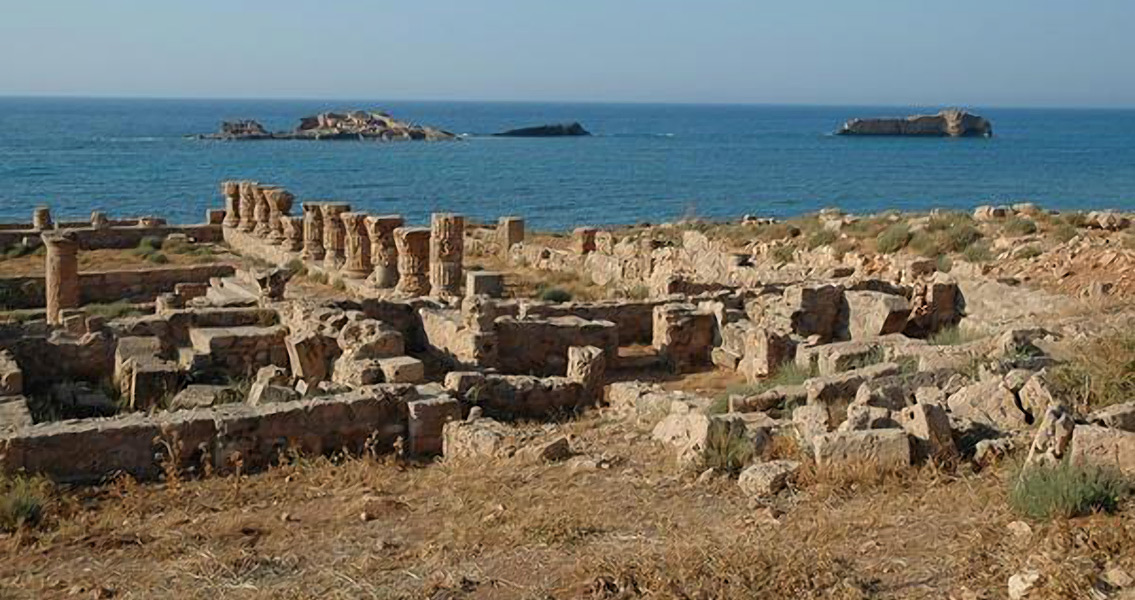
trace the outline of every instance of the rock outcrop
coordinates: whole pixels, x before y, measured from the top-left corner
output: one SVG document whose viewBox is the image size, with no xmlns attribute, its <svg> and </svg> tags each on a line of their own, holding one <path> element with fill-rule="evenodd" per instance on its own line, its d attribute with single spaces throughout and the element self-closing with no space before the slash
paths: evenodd
<svg viewBox="0 0 1135 600">
<path fill-rule="evenodd" d="M 396 120 L 387 113 L 357 110 L 344 113 L 327 112 L 301 118 L 298 128 L 290 132 L 268 132 L 258 121 L 250 120 L 223 123 L 220 133 L 197 136 L 202 139 L 239 140 L 293 139 L 306 140 L 370 140 L 391 141 L 420 140 L 431 141 L 456 139 L 455 135 L 443 130 Z"/>
<path fill-rule="evenodd" d="M 493 135 L 499 137 L 550 137 L 573 136 L 590 136 L 591 134 L 579 122 L 552 124 L 514 129 L 494 134 Z"/>
<path fill-rule="evenodd" d="M 842 126 L 836 135 L 924 136 L 961 137 L 981 136 L 988 137 L 993 135 L 992 125 L 988 119 L 957 109 L 947 109 L 935 115 L 918 115 L 902 118 L 885 118 L 851 119 Z"/>
</svg>

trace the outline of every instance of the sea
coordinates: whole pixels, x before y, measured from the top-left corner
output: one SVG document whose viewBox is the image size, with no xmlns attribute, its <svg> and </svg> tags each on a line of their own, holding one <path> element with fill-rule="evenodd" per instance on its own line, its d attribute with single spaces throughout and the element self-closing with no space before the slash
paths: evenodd
<svg viewBox="0 0 1135 600">
<path fill-rule="evenodd" d="M 96 208 L 115 216 L 160 215 L 180 224 L 202 222 L 207 208 L 223 208 L 218 182 L 227 179 L 251 179 L 287 187 L 301 200 L 340 200 L 374 214 L 403 214 L 410 223 L 425 223 L 432 211 L 452 211 L 486 223 L 506 215 L 524 216 L 530 229 L 566 230 L 577 226 L 667 222 L 682 218 L 731 219 L 747 215 L 785 217 L 831 207 L 859 213 L 889 210 L 970 209 L 977 205 L 1031 202 L 1053 209 L 1113 208 L 1135 211 L 1135 110 L 967 108 L 993 121 L 993 138 L 874 138 L 834 136 L 833 132 L 848 118 L 936 112 L 940 107 L 611 104 L 349 100 L 208 100 L 44 98 L 0 97 L 0 222 L 29 221 L 34 206 L 48 204 L 57 219 L 85 219 Z M 272 130 L 292 130 L 301 117 L 326 110 L 380 109 L 399 119 L 434 126 L 463 135 L 456 142 L 276 141 L 225 142 L 194 139 L 190 135 L 215 132 L 223 120 L 256 119 Z M 577 120 L 595 135 L 576 138 L 498 138 L 488 134 L 511 128 Z"/>
</svg>

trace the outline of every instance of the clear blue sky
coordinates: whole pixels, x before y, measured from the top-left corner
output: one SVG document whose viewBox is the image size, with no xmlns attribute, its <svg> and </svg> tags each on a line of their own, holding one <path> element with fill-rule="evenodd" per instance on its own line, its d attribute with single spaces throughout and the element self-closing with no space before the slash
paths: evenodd
<svg viewBox="0 0 1135 600">
<path fill-rule="evenodd" d="M 1135 0 L 779 0 L 53 0 L 0 0 L 0 95 L 72 95 L 176 97 L 618 101 L 1011 106 L 1135 106 Z"/>
</svg>

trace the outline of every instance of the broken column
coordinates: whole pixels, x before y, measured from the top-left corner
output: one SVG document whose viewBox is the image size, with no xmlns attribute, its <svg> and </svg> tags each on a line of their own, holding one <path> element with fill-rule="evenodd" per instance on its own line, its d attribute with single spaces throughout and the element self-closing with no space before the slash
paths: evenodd
<svg viewBox="0 0 1135 600">
<path fill-rule="evenodd" d="M 100 230 L 109 228 L 110 224 L 105 212 L 99 211 L 92 211 L 90 219 L 90 224 L 93 229 Z"/>
<path fill-rule="evenodd" d="M 427 228 L 411 228 L 401 227 L 394 230 L 394 235 L 398 256 L 398 271 L 399 279 L 396 289 L 399 293 L 415 296 L 420 296 L 428 294 L 430 290 L 429 274 L 430 246 L 431 231 Z"/>
<path fill-rule="evenodd" d="M 398 281 L 398 253 L 394 238 L 394 230 L 404 225 L 404 219 L 398 215 L 368 216 L 365 222 L 368 236 L 371 244 L 370 255 L 373 270 L 372 283 L 379 288 L 394 288 Z"/>
<path fill-rule="evenodd" d="M 366 214 L 358 212 L 344 212 L 339 216 L 344 228 L 344 261 L 343 270 L 344 276 L 353 279 L 364 279 L 371 273 L 370 244 L 366 230 Z"/>
<path fill-rule="evenodd" d="M 323 242 L 323 225 L 321 205 L 317 203 L 306 202 L 302 204 L 303 214 L 303 250 L 301 256 L 302 260 L 323 260 L 325 253 Z"/>
<path fill-rule="evenodd" d="M 281 244 L 285 240 L 282 219 L 289 216 L 295 196 L 283 188 L 267 188 L 265 192 L 269 208 L 269 224 L 268 243 L 275 245 Z"/>
<path fill-rule="evenodd" d="M 323 228 L 324 265 L 327 270 L 338 270 L 344 263 L 345 229 L 340 215 L 350 210 L 350 206 L 345 203 L 325 203 L 320 206 L 322 214 Z"/>
<path fill-rule="evenodd" d="M 498 363 L 498 337 L 495 326 L 495 321 L 498 316 L 499 310 L 494 301 L 486 296 L 474 295 L 463 298 L 461 305 L 462 325 L 470 332 L 468 360 L 482 368 L 495 367 Z"/>
<path fill-rule="evenodd" d="M 498 222 L 497 234 L 501 249 L 503 255 L 507 256 L 512 246 L 522 243 L 525 237 L 525 223 L 523 219 L 518 217 L 501 217 Z"/>
<path fill-rule="evenodd" d="M 285 216 L 280 218 L 284 239 L 281 246 L 286 250 L 292 252 L 296 252 L 301 251 L 304 247 L 304 225 L 305 221 L 304 217 L 296 216 Z"/>
<path fill-rule="evenodd" d="M 46 257 L 46 302 L 48 323 L 56 325 L 62 324 L 62 310 L 79 307 L 79 281 L 77 251 L 79 246 L 72 233 L 56 233 L 42 235 L 47 250 Z"/>
<path fill-rule="evenodd" d="M 39 206 L 34 209 L 33 216 L 33 229 L 37 231 L 44 231 L 54 229 L 49 207 L 47 206 Z"/>
<path fill-rule="evenodd" d="M 462 216 L 450 213 L 434 213 L 431 218 L 431 227 L 429 265 L 429 278 L 432 296 L 443 297 L 452 297 L 460 294 L 462 270 L 464 234 L 464 220 Z"/>
<path fill-rule="evenodd" d="M 252 232 L 256 225 L 255 213 L 256 201 L 256 196 L 255 191 L 256 183 L 251 181 L 241 181 L 238 186 L 239 188 L 239 213 L 240 219 L 238 225 L 238 229 L 243 232 Z"/>
<path fill-rule="evenodd" d="M 593 400 L 598 400 L 602 397 L 605 380 L 606 357 L 602 349 L 594 346 L 573 346 L 568 348 L 568 359 L 567 378 L 582 384 Z"/>
<path fill-rule="evenodd" d="M 589 227 L 580 227 L 573 230 L 573 235 L 577 252 L 582 255 L 593 253 L 596 249 L 596 235 L 599 231 L 595 228 Z"/>
<path fill-rule="evenodd" d="M 235 181 L 224 181 L 221 185 L 222 193 L 225 199 L 225 216 L 223 222 L 223 226 L 227 228 L 234 228 L 238 226 L 240 221 L 240 189 L 239 182 Z"/>
<path fill-rule="evenodd" d="M 267 238 L 271 232 L 271 206 L 268 198 L 268 194 L 279 188 L 272 186 L 254 186 L 253 191 L 256 203 L 254 213 L 255 225 L 253 230 L 253 234 L 262 238 Z"/>
</svg>

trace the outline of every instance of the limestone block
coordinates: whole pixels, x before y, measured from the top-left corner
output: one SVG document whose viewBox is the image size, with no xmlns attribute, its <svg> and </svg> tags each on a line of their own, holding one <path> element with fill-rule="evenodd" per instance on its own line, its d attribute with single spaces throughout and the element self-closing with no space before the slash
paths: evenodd
<svg viewBox="0 0 1135 600">
<path fill-rule="evenodd" d="M 497 421 L 487 418 L 481 418 L 471 421 L 451 421 L 444 423 L 442 451 L 446 459 L 490 458 L 505 456 L 510 452 L 512 433 L 508 427 Z"/>
<path fill-rule="evenodd" d="M 785 487 L 801 466 L 799 462 L 788 460 L 775 460 L 767 462 L 758 463 L 748 467 L 739 476 L 738 483 L 743 493 L 750 497 L 763 498 L 774 496 Z"/>
<path fill-rule="evenodd" d="M 494 298 L 502 298 L 504 291 L 504 276 L 501 272 L 478 271 L 469 271 L 466 276 L 467 277 L 465 295 L 482 295 Z"/>
<path fill-rule="evenodd" d="M 851 339 L 855 340 L 902 332 L 905 328 L 911 309 L 909 302 L 903 297 L 875 291 L 848 291 L 844 293 L 848 308 L 848 328 Z"/>
<path fill-rule="evenodd" d="M 762 327 L 747 329 L 744 344 L 744 353 L 737 369 L 744 375 L 749 383 L 755 383 L 763 378 L 773 375 L 778 370 L 780 366 L 792 360 L 795 353 L 795 343 L 787 333 Z"/>
<path fill-rule="evenodd" d="M 869 465 L 881 470 L 898 470 L 908 467 L 911 463 L 911 453 L 910 442 L 905 431 L 901 429 L 882 429 L 874 430 L 826 433 L 815 437 L 813 441 L 817 466 L 823 468 L 856 467 Z"/>
<path fill-rule="evenodd" d="M 23 393 L 23 374 L 14 357 L 7 349 L 0 352 L 0 396 L 15 396 Z"/>
<path fill-rule="evenodd" d="M 901 370 L 898 364 L 892 363 L 881 363 L 832 375 L 813 378 L 805 382 L 804 386 L 808 393 L 808 402 L 828 405 L 841 403 L 848 404 L 854 399 L 861 385 L 867 381 L 898 374 Z"/>
<path fill-rule="evenodd" d="M 799 438 L 806 446 L 813 446 L 815 437 L 833 431 L 836 427 L 827 408 L 818 404 L 807 404 L 794 409 L 791 416 Z"/>
<path fill-rule="evenodd" d="M 822 340 L 830 341 L 842 327 L 846 314 L 843 287 L 836 285 L 801 284 L 792 286 L 786 289 L 783 294 L 784 310 L 787 311 L 793 332 L 804 337 L 819 335 Z"/>
<path fill-rule="evenodd" d="M 847 418 L 838 426 L 837 431 L 855 431 L 875 429 L 886 429 L 898 427 L 899 423 L 895 419 L 891 410 L 881 407 L 851 404 L 847 409 Z"/>
<path fill-rule="evenodd" d="M 506 257 L 509 251 L 513 246 L 523 243 L 525 238 L 525 223 L 524 219 L 517 217 L 501 217 L 498 222 L 498 239 L 502 251 Z"/>
<path fill-rule="evenodd" d="M 444 382 L 445 388 L 456 395 L 460 398 L 466 398 L 466 395 L 480 386 L 484 383 L 485 378 L 484 374 L 476 371 L 452 371 L 446 374 Z"/>
<path fill-rule="evenodd" d="M 461 407 L 457 400 L 448 396 L 442 396 L 408 402 L 408 441 L 407 451 L 414 455 L 434 455 L 442 453 L 444 448 L 443 430 L 447 422 L 461 421 Z"/>
<path fill-rule="evenodd" d="M 27 400 L 24 396 L 16 395 L 14 396 L 6 396 L 0 397 L 0 432 L 6 430 L 17 429 L 32 425 L 33 421 L 28 407 Z"/>
<path fill-rule="evenodd" d="M 425 367 L 421 360 L 407 356 L 397 356 L 399 357 L 383 358 L 376 361 L 383 374 L 384 381 L 388 383 L 418 383 L 425 380 Z"/>
<path fill-rule="evenodd" d="M 653 315 L 653 346 L 676 372 L 686 372 L 693 368 L 709 364 L 716 331 L 716 319 L 712 313 L 699 311 L 695 305 L 676 303 L 656 306 Z"/>
<path fill-rule="evenodd" d="M 1060 464 L 1073 438 L 1075 425 L 1071 412 L 1064 406 L 1060 404 L 1051 404 L 1044 412 L 1038 427 L 1025 462 L 1026 467 L 1038 465 L 1054 466 Z"/>
<path fill-rule="evenodd" d="M 348 356 L 342 356 L 334 363 L 331 379 L 332 383 L 351 388 L 357 388 L 384 382 L 385 378 L 379 359 L 354 359 Z"/>
<path fill-rule="evenodd" d="M 1088 464 L 1116 468 L 1129 477 L 1135 476 L 1135 433 L 1121 430 L 1089 425 L 1083 425 L 1075 428 L 1072 438 L 1071 461 L 1077 464 Z"/>
<path fill-rule="evenodd" d="M 606 358 L 603 349 L 592 346 L 577 347 L 573 346 L 568 349 L 568 359 L 567 378 L 581 384 L 595 396 L 597 401 L 602 392 L 602 388 L 605 382 Z"/>
<path fill-rule="evenodd" d="M 947 401 L 951 414 L 955 417 L 968 419 L 1001 430 L 1018 430 L 1027 428 L 1029 424 L 1026 413 L 1018 406 L 1016 397 L 1011 390 L 1005 387 L 999 378 L 991 378 L 966 386 L 949 397 Z"/>
<path fill-rule="evenodd" d="M 285 340 L 285 345 L 288 352 L 290 368 L 297 379 L 305 382 L 310 386 L 327 379 L 332 361 L 332 356 L 337 357 L 340 351 L 335 340 L 323 334 L 312 331 L 301 331 L 290 334 Z"/>
<path fill-rule="evenodd" d="M 711 350 L 710 356 L 712 364 L 728 371 L 734 371 L 738 369 L 742 357 L 722 347 L 716 347 Z"/>
<path fill-rule="evenodd" d="M 1131 401 L 1106 407 L 1092 413 L 1088 418 L 1089 423 L 1131 432 L 1135 432 L 1135 401 Z"/>
<path fill-rule="evenodd" d="M 216 385 L 195 384 L 188 386 L 173 397 L 169 407 L 170 411 L 212 407 L 218 405 L 244 401 L 246 400 L 238 390 L 230 386 Z"/>
<path fill-rule="evenodd" d="M 403 338 L 400 332 L 379 321 L 372 319 L 364 319 L 347 323 L 340 332 L 337 341 L 344 357 L 350 360 L 379 359 L 403 355 L 405 351 Z"/>
<path fill-rule="evenodd" d="M 899 423 L 908 434 L 912 445 L 912 453 L 915 460 L 931 460 L 945 461 L 956 457 L 958 452 L 953 439 L 949 418 L 944 409 L 937 404 L 916 404 L 901 410 Z"/>
</svg>

